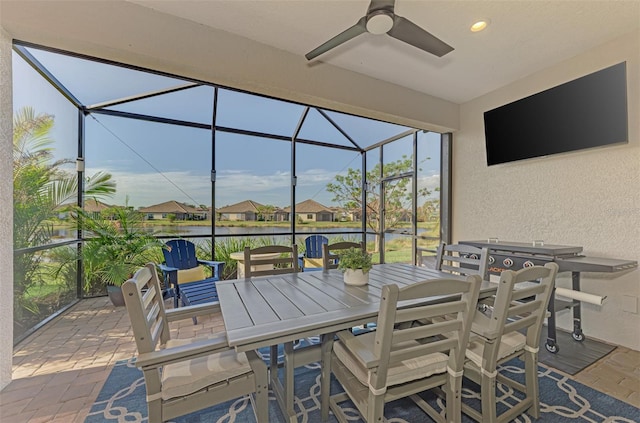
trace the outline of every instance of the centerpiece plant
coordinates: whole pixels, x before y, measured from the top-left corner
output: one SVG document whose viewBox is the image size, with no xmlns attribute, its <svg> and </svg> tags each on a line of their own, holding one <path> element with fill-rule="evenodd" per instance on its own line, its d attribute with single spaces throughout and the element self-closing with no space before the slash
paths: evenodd
<svg viewBox="0 0 640 423">
<path fill-rule="evenodd" d="M 338 269 L 342 270 L 344 274 L 344 283 L 351 285 L 364 285 L 368 283 L 368 276 L 369 271 L 372 267 L 372 256 L 362 249 L 352 247 L 340 253 L 338 263 Z"/>
</svg>

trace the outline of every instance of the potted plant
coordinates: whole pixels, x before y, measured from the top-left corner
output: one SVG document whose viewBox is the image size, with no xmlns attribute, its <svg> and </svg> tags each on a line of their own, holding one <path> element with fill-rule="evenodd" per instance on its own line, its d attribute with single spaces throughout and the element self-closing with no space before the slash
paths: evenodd
<svg viewBox="0 0 640 423">
<path fill-rule="evenodd" d="M 139 268 L 150 261 L 154 261 L 157 256 L 158 248 L 163 248 L 163 243 L 142 226 L 143 218 L 139 212 L 124 207 L 112 207 L 98 214 L 90 213 L 78 208 L 74 209 L 77 221 L 85 232 L 86 241 L 83 246 L 81 255 L 83 260 L 85 291 L 98 285 L 105 285 L 110 299 L 115 306 L 124 306 L 124 301 L 120 287 Z"/>
<path fill-rule="evenodd" d="M 342 270 L 344 274 L 344 282 L 349 285 L 364 285 L 368 283 L 369 277 L 369 271 L 372 267 L 372 255 L 361 249 L 352 247 L 339 254 L 338 269 Z"/>
</svg>

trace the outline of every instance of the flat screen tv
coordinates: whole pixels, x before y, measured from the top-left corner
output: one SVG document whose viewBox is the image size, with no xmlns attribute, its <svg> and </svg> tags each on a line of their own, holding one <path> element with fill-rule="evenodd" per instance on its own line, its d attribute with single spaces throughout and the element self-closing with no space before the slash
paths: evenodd
<svg viewBox="0 0 640 423">
<path fill-rule="evenodd" d="M 485 112 L 484 117 L 487 164 L 491 165 L 612 144 L 628 142 L 626 61 L 519 100 Z"/>
</svg>

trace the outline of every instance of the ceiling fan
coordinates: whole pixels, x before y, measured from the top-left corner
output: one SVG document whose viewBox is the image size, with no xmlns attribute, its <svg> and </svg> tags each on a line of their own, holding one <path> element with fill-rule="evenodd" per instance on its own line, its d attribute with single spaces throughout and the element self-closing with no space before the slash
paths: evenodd
<svg viewBox="0 0 640 423">
<path fill-rule="evenodd" d="M 395 0 L 372 0 L 365 15 L 357 23 L 305 55 L 307 60 L 311 60 L 353 38 L 366 32 L 373 34 L 385 34 L 432 54 L 441 57 L 455 49 L 407 19 L 394 14 Z"/>
</svg>

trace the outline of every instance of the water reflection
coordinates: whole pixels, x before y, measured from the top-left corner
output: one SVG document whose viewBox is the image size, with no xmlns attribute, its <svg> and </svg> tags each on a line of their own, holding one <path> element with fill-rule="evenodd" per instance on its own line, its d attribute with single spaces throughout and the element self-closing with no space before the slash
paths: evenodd
<svg viewBox="0 0 640 423">
<path fill-rule="evenodd" d="M 216 235 L 237 235 L 254 234 L 259 236 L 270 235 L 276 233 L 287 233 L 291 229 L 287 226 L 251 226 L 243 227 L 239 226 L 229 227 L 223 226 L 221 227 L 216 227 Z M 208 235 L 211 235 L 211 226 L 199 226 L 167 225 L 165 226 L 151 226 L 148 231 L 158 231 L 163 235 L 172 235 L 184 237 Z M 362 232 L 360 228 L 346 227 L 309 227 L 303 226 L 297 228 L 299 233 L 330 233 L 335 232 L 358 233 Z M 76 238 L 76 233 L 75 229 L 67 229 L 61 228 L 53 231 L 53 237 L 56 242 Z M 386 239 L 392 239 L 404 236 L 401 234 L 386 234 Z M 418 227 L 418 234 L 426 230 Z"/>
</svg>

